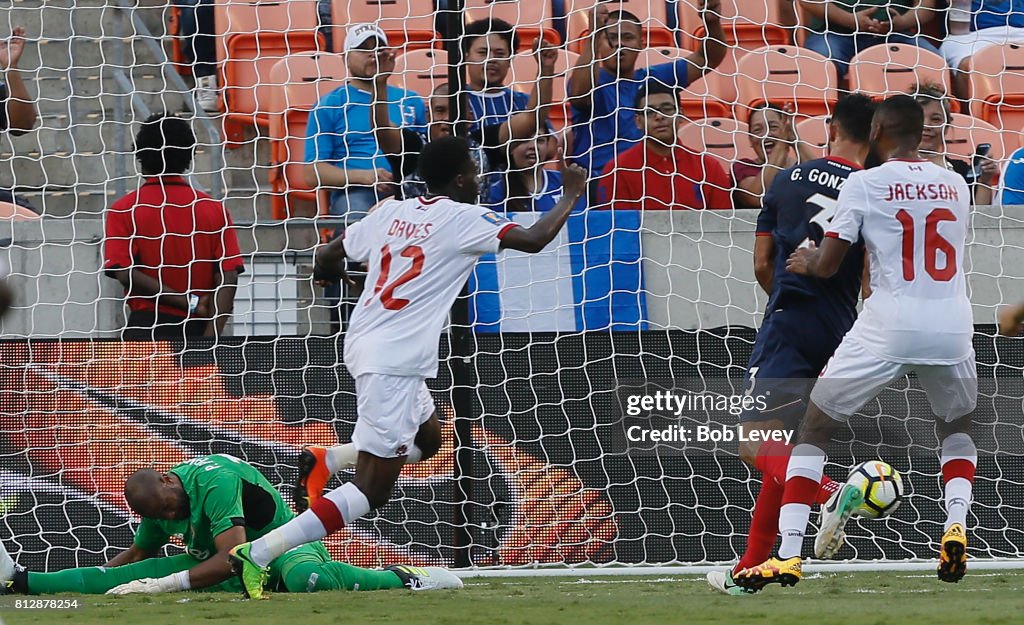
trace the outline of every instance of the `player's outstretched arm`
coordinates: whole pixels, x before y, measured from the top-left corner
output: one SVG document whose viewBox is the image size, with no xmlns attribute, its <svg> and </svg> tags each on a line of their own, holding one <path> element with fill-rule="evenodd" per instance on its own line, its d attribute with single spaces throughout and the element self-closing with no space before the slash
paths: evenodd
<svg viewBox="0 0 1024 625">
<path fill-rule="evenodd" d="M 812 241 L 809 247 L 797 249 L 787 260 L 787 271 L 795 274 L 821 278 L 828 278 L 834 275 L 838 270 L 850 246 L 849 242 L 836 237 L 826 237 L 819 249 Z"/>
<path fill-rule="evenodd" d="M 561 169 L 563 185 L 563 194 L 557 205 L 529 228 L 511 228 L 501 239 L 501 249 L 511 249 L 531 253 L 537 253 L 544 249 L 557 235 L 580 198 L 586 190 L 587 172 L 577 165 L 569 165 L 561 158 Z"/>
<path fill-rule="evenodd" d="M 110 568 L 134 563 L 154 557 L 156 553 L 147 552 L 134 544 L 108 561 L 104 566 Z"/>
<path fill-rule="evenodd" d="M 205 588 L 218 584 L 231 578 L 234 574 L 228 557 L 230 550 L 246 541 L 245 528 L 241 526 L 234 526 L 213 538 L 217 552 L 201 563 L 187 570 L 156 578 L 144 578 L 125 583 L 108 590 L 108 594 L 163 593 Z"/>
</svg>

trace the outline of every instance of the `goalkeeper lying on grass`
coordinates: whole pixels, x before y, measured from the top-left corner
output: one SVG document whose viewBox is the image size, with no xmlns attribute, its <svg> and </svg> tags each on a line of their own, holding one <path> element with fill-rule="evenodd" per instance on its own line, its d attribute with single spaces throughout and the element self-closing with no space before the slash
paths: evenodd
<svg viewBox="0 0 1024 625">
<path fill-rule="evenodd" d="M 143 518 L 131 546 L 101 567 L 78 568 L 52 573 L 35 573 L 16 566 L 0 544 L 0 595 L 9 592 L 28 594 L 68 593 L 111 594 L 174 592 L 195 589 L 239 592 L 242 588 L 226 556 L 231 548 L 262 536 L 295 517 L 274 487 L 253 467 L 227 454 L 196 457 L 162 474 L 149 468 L 135 472 L 125 483 L 125 497 L 130 507 Z M 310 592 L 324 590 L 376 590 L 402 587 L 420 590 L 462 587 L 461 580 L 443 568 L 394 566 L 383 570 L 367 570 L 332 560 L 321 542 L 313 542 L 288 551 L 272 562 L 268 588 L 291 592 Z M 185 543 L 186 553 L 168 557 L 156 557 L 171 536 L 177 536 Z"/>
</svg>

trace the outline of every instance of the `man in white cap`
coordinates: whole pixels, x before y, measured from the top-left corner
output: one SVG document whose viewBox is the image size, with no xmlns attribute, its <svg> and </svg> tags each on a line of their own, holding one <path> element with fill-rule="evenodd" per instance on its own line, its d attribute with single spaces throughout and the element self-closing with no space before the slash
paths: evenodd
<svg viewBox="0 0 1024 625">
<path fill-rule="evenodd" d="M 349 79 L 345 84 L 322 98 L 310 115 L 307 130 L 306 159 L 308 164 L 306 174 L 309 184 L 332 189 L 330 211 L 331 216 L 342 216 L 350 223 L 363 218 L 374 204 L 394 193 L 394 176 L 389 162 L 379 147 L 371 123 L 374 77 L 379 73 L 378 48 L 387 48 L 387 34 L 375 24 L 356 24 L 349 27 L 344 46 Z M 413 92 L 389 85 L 387 95 L 391 123 L 418 132 L 426 132 L 426 107 L 423 97 Z"/>
</svg>

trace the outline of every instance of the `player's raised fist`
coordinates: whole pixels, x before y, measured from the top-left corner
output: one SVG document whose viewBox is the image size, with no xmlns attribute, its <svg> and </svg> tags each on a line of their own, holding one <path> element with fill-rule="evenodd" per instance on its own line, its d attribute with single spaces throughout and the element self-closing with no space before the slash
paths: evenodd
<svg viewBox="0 0 1024 625">
<path fill-rule="evenodd" d="M 715 20 L 719 20 L 721 17 L 722 8 L 721 7 L 721 0 L 701 0 L 699 11 L 701 14 L 704 21 Z"/>
<path fill-rule="evenodd" d="M 563 192 L 568 195 L 581 196 L 586 190 L 588 174 L 585 169 L 576 164 L 568 164 L 564 159 L 564 153 L 560 159 L 560 169 L 562 177 Z"/>
</svg>

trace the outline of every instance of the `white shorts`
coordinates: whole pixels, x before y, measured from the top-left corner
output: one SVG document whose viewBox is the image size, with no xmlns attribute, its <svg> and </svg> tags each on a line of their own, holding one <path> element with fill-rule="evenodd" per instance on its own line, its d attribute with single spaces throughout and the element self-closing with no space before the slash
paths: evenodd
<svg viewBox="0 0 1024 625">
<path fill-rule="evenodd" d="M 940 49 L 949 66 L 954 72 L 958 71 L 962 61 L 992 45 L 1001 45 L 1011 42 L 1024 42 L 1024 28 L 1005 26 L 997 26 L 958 35 L 949 35 L 943 42 Z"/>
<path fill-rule="evenodd" d="M 407 455 L 413 444 L 420 426 L 435 413 L 435 405 L 423 377 L 399 376 L 371 373 L 358 376 L 355 380 L 357 399 L 357 420 L 351 439 L 357 450 L 382 458 L 394 458 Z"/>
<path fill-rule="evenodd" d="M 965 360 L 951 365 L 930 365 L 899 363 L 883 360 L 870 353 L 859 342 L 847 335 L 828 362 L 811 393 L 811 401 L 834 420 L 845 422 L 865 404 L 876 397 L 889 383 L 913 371 L 926 393 L 933 412 L 942 420 L 950 422 L 974 411 L 977 401 L 977 377 L 974 352 Z"/>
</svg>

